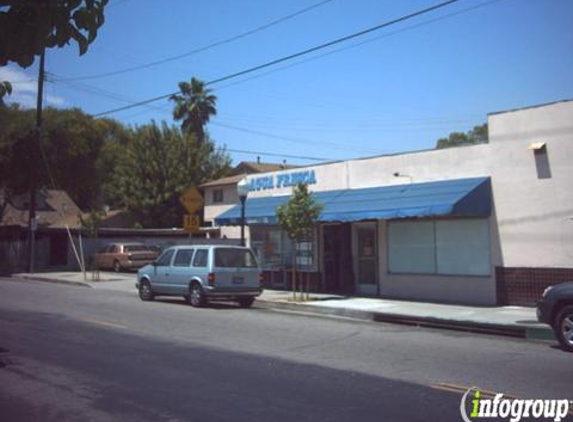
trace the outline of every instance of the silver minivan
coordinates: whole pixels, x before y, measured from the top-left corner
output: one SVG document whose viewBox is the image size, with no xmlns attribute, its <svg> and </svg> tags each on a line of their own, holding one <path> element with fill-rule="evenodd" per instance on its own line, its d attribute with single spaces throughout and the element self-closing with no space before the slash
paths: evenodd
<svg viewBox="0 0 573 422">
<path fill-rule="evenodd" d="M 218 245 L 179 245 L 167 249 L 152 263 L 143 267 L 139 270 L 136 284 L 141 300 L 148 301 L 159 295 L 182 295 L 193 307 L 201 307 L 210 299 L 233 300 L 238 302 L 241 307 L 250 307 L 258 295 L 262 293 L 261 282 L 262 274 L 254 254 L 250 248 L 240 246 Z"/>
</svg>

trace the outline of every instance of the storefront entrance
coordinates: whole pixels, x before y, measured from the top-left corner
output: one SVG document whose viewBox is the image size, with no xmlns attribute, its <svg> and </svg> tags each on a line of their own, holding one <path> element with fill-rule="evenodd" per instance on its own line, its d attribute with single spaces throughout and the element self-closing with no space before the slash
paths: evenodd
<svg viewBox="0 0 573 422">
<path fill-rule="evenodd" d="M 378 294 L 378 270 L 377 231 L 376 223 L 357 223 L 353 226 L 354 230 L 354 237 L 356 248 L 356 261 L 354 266 L 356 285 L 356 293 L 363 295 L 373 296 Z"/>
<path fill-rule="evenodd" d="M 329 292 L 344 293 L 354 293 L 354 284 L 352 266 L 352 227 L 350 223 L 343 223 L 341 224 L 327 224 L 322 226 L 323 234 L 323 271 L 324 289 Z"/>
</svg>

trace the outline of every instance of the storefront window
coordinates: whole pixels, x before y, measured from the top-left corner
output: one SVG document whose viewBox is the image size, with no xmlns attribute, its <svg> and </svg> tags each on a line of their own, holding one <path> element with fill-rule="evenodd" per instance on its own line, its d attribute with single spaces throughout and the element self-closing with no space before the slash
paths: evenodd
<svg viewBox="0 0 573 422">
<path fill-rule="evenodd" d="M 435 254 L 434 222 L 391 222 L 388 227 L 388 241 L 389 269 L 391 273 L 411 273 L 415 274 L 436 273 Z"/>
<path fill-rule="evenodd" d="M 261 266 L 266 269 L 281 267 L 291 267 L 293 263 L 293 255 L 294 243 L 283 230 L 275 226 L 250 226 L 251 240 L 251 245 L 256 254 Z M 314 269 L 315 261 L 315 235 L 296 244 L 297 266 L 302 269 Z"/>
<path fill-rule="evenodd" d="M 390 222 L 388 229 L 388 248 L 389 272 L 394 273 L 457 275 L 466 275 L 485 276 L 490 274 L 490 257 L 489 224 L 487 219 L 461 219 L 457 220 L 425 221 L 419 222 Z"/>
<path fill-rule="evenodd" d="M 296 255 L 297 265 L 299 269 L 310 269 L 314 268 L 315 257 L 314 238 L 310 237 L 296 243 Z"/>
</svg>

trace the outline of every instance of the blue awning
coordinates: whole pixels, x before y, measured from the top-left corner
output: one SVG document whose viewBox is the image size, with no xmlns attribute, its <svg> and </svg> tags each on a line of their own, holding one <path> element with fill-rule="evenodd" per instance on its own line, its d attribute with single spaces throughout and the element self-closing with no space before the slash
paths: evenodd
<svg viewBox="0 0 573 422">
<path fill-rule="evenodd" d="M 375 219 L 392 219 L 416 217 L 456 216 L 465 217 L 488 217 L 491 213 L 491 192 L 490 179 L 486 177 L 397 185 L 369 188 L 314 192 L 312 196 L 325 206 L 318 221 L 327 222 L 348 222 Z M 245 212 L 247 225 L 266 224 L 277 225 L 276 208 L 289 200 L 290 195 L 265 197 L 247 198 Z M 215 217 L 215 225 L 240 225 L 240 204 Z"/>
</svg>

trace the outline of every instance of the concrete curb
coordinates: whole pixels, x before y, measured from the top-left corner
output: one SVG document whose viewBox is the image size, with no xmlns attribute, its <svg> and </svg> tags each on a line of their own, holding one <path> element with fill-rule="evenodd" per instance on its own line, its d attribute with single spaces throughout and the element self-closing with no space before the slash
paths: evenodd
<svg viewBox="0 0 573 422">
<path fill-rule="evenodd" d="M 18 275 L 12 275 L 11 277 L 18 280 L 38 281 L 43 282 L 47 282 L 57 284 L 71 285 L 92 288 L 90 284 L 86 282 L 75 281 L 69 280 L 63 280 L 45 277 L 38 276 Z"/>
<path fill-rule="evenodd" d="M 455 320 L 444 318 L 405 315 L 372 311 L 366 311 L 343 308 L 320 307 L 304 304 L 272 301 L 257 299 L 256 304 L 261 308 L 303 312 L 318 315 L 345 317 L 360 320 L 424 327 L 502 336 L 535 340 L 542 340 L 555 341 L 554 334 L 550 327 L 533 327 L 514 325 L 489 323 L 473 321 Z"/>
<path fill-rule="evenodd" d="M 536 327 L 511 324 L 500 324 L 463 320 L 456 320 L 426 316 L 414 316 L 382 312 L 351 309 L 342 307 L 338 308 L 315 306 L 302 303 L 297 303 L 257 299 L 256 304 L 261 308 L 300 312 L 317 315 L 342 317 L 366 321 L 380 322 L 441 329 L 504 336 L 539 341 L 556 341 L 553 331 L 550 327 Z M 45 282 L 93 288 L 89 283 L 77 281 L 57 279 L 33 275 L 12 275 L 14 279 Z"/>
</svg>

